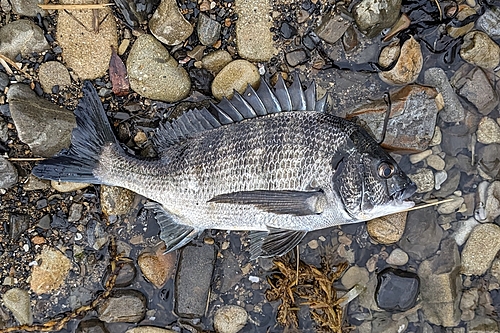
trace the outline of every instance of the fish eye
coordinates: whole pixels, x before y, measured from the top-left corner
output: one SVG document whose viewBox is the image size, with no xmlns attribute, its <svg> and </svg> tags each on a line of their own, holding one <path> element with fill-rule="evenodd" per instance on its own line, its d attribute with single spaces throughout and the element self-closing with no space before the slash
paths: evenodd
<svg viewBox="0 0 500 333">
<path fill-rule="evenodd" d="M 392 164 L 385 162 L 383 162 L 379 164 L 378 168 L 378 172 L 379 176 L 386 179 L 391 177 L 394 174 L 395 168 Z"/>
</svg>

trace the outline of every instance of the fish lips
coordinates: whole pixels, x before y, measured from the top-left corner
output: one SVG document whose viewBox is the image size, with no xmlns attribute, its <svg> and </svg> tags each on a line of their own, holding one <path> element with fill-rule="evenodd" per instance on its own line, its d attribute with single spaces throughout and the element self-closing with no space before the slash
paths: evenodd
<svg viewBox="0 0 500 333">
<path fill-rule="evenodd" d="M 391 194 L 390 194 L 392 198 L 398 202 L 401 202 L 409 198 L 416 192 L 417 188 L 416 184 L 413 181 L 409 180 L 408 181 L 402 184 L 402 186 L 396 183 L 390 184 L 395 186 L 392 186 L 388 187 L 393 190 Z"/>
</svg>

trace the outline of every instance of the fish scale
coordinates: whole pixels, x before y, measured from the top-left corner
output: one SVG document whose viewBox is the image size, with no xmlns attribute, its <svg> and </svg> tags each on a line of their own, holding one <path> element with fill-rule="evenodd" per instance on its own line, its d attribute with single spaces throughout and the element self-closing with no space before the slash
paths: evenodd
<svg viewBox="0 0 500 333">
<path fill-rule="evenodd" d="M 325 113 L 325 98 L 315 101 L 315 89 L 313 84 L 304 92 L 297 77 L 289 89 L 281 77 L 273 91 L 264 80 L 256 92 L 250 87 L 242 94 L 213 106 L 219 120 L 206 109 L 189 111 L 171 123 L 164 123 L 154 134 L 154 140 L 159 156 L 157 160 L 142 160 L 125 152 L 112 133 L 103 108 L 93 86 L 88 82 L 84 84 L 84 96 L 75 110 L 78 126 L 73 132 L 72 144 L 69 150 L 38 164 L 33 171 L 36 176 L 47 179 L 88 182 L 125 187 L 154 201 L 144 206 L 154 213 L 161 230 L 160 238 L 165 241 L 168 251 L 180 248 L 205 229 L 250 230 L 250 257 L 282 255 L 298 244 L 307 232 L 341 224 L 354 223 L 404 210 L 412 206 L 413 202 L 404 200 L 415 192 L 416 187 L 395 162 L 362 128 L 352 122 Z"/>
</svg>

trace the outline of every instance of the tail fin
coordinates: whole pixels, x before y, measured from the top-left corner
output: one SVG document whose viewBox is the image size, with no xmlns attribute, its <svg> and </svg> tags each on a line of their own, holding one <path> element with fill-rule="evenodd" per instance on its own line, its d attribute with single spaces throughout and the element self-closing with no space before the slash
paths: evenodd
<svg viewBox="0 0 500 333">
<path fill-rule="evenodd" d="M 74 112 L 76 117 L 77 127 L 73 129 L 71 143 L 69 150 L 61 152 L 57 155 L 49 159 L 42 161 L 31 172 L 36 176 L 43 179 L 74 182 L 85 182 L 97 184 L 102 182 L 92 173 L 99 161 L 99 156 L 103 147 L 107 144 L 112 143 L 117 143 L 116 139 L 113 133 L 100 100 L 94 87 L 89 81 L 85 81 L 83 85 L 83 96 Z"/>
</svg>

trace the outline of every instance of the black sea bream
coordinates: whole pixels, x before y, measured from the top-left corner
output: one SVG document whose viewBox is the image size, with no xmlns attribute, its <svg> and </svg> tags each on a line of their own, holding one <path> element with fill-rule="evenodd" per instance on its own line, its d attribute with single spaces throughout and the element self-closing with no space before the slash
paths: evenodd
<svg viewBox="0 0 500 333">
<path fill-rule="evenodd" d="M 84 95 L 75 111 L 77 126 L 74 130 L 70 149 L 38 164 L 32 172 L 37 177 L 54 180 L 112 185 L 127 188 L 155 201 L 145 207 L 154 211 L 161 230 L 160 236 L 169 251 L 180 248 L 205 229 L 250 230 L 250 250 L 252 257 L 282 255 L 297 245 L 307 232 L 337 225 L 364 221 L 405 210 L 413 206 L 413 202 L 405 200 L 415 192 L 416 186 L 402 171 L 395 161 L 363 129 L 352 122 L 326 113 L 325 97 L 317 101 L 314 83 L 304 92 L 297 77 L 288 89 L 281 77 L 273 90 L 263 79 L 257 92 L 250 85 L 242 95 L 237 93 L 230 101 L 225 99 L 213 108 L 214 117 L 207 109 L 189 111 L 173 122 L 164 124 L 153 136 L 159 156 L 157 160 L 142 160 L 125 152 L 115 138 L 97 93 L 90 82 L 85 82 L 83 88 Z"/>
</svg>

